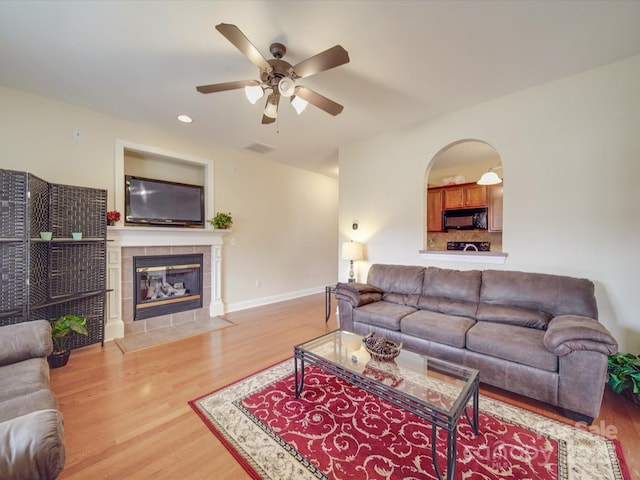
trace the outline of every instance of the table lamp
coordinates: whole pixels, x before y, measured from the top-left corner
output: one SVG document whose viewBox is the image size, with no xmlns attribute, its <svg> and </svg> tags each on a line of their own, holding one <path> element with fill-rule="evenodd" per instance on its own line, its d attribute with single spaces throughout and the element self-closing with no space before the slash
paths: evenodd
<svg viewBox="0 0 640 480">
<path fill-rule="evenodd" d="M 357 242 L 350 241 L 348 242 L 343 242 L 342 247 L 342 260 L 350 260 L 350 266 L 349 277 L 348 282 L 351 283 L 355 282 L 355 277 L 353 265 L 353 261 L 362 260 L 363 258 L 363 253 L 362 244 Z"/>
</svg>

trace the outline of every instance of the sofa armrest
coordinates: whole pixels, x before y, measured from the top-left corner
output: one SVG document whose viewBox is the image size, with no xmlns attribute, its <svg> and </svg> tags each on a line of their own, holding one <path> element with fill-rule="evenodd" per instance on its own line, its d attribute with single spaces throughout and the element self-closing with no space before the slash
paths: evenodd
<svg viewBox="0 0 640 480">
<path fill-rule="evenodd" d="M 550 321 L 546 332 L 544 336 L 544 344 L 547 349 L 558 356 L 565 356 L 572 352 L 581 350 L 598 352 L 605 355 L 609 355 L 617 351 L 618 347 L 617 343 L 606 328 L 596 320 L 591 318 L 575 315 L 562 315 L 554 318 Z"/>
<path fill-rule="evenodd" d="M 45 320 L 37 320 L 0 327 L 0 366 L 14 363 L 28 359 L 48 356 L 53 350 L 53 345 L 51 335 L 51 328 L 49 322 Z"/>
<path fill-rule="evenodd" d="M 376 287 L 367 284 L 351 282 L 353 283 L 337 283 L 335 295 L 337 300 L 344 300 L 350 303 L 354 308 L 366 304 L 381 300 L 383 291 Z"/>
<path fill-rule="evenodd" d="M 57 478 L 63 469 L 65 461 L 65 454 L 63 421 L 61 412 L 51 409 L 32 412 L 0 423 L 0 478 L 7 479 L 19 479 L 48 480 Z"/>
</svg>

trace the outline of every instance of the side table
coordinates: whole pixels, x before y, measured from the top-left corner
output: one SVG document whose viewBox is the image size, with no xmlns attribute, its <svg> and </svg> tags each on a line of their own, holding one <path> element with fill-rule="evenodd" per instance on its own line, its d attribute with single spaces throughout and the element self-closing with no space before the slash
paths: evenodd
<svg viewBox="0 0 640 480">
<path fill-rule="evenodd" d="M 335 294 L 336 289 L 336 285 L 325 286 L 325 323 L 327 323 L 330 317 L 331 311 L 331 294 Z"/>
</svg>

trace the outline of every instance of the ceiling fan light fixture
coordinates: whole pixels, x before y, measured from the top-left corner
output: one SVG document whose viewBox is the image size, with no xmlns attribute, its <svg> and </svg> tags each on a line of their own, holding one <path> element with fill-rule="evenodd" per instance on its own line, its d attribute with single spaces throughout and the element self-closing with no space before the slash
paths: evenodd
<svg viewBox="0 0 640 480">
<path fill-rule="evenodd" d="M 277 118 L 278 112 L 278 107 L 277 100 L 273 94 L 270 94 L 267 100 L 263 114 L 268 117 L 273 119 Z"/>
<path fill-rule="evenodd" d="M 245 89 L 245 94 L 247 98 L 251 104 L 255 104 L 259 99 L 263 97 L 264 93 L 262 86 L 258 85 L 248 85 L 250 86 L 245 86 L 244 91 Z"/>
<path fill-rule="evenodd" d="M 300 97 L 298 96 L 293 96 L 291 99 L 291 104 L 299 116 L 303 111 L 304 111 L 308 104 L 308 102 Z"/>
<path fill-rule="evenodd" d="M 278 90 L 281 95 L 285 97 L 290 97 L 294 94 L 295 90 L 295 79 L 288 77 L 282 77 L 278 83 Z"/>
</svg>

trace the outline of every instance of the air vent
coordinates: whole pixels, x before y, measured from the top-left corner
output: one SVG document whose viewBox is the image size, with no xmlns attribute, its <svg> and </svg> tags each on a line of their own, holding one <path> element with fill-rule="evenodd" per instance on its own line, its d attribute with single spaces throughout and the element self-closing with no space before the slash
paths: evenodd
<svg viewBox="0 0 640 480">
<path fill-rule="evenodd" d="M 247 150 L 250 150 L 262 154 L 267 153 L 276 149 L 276 147 L 269 145 L 257 142 L 246 147 Z"/>
</svg>

